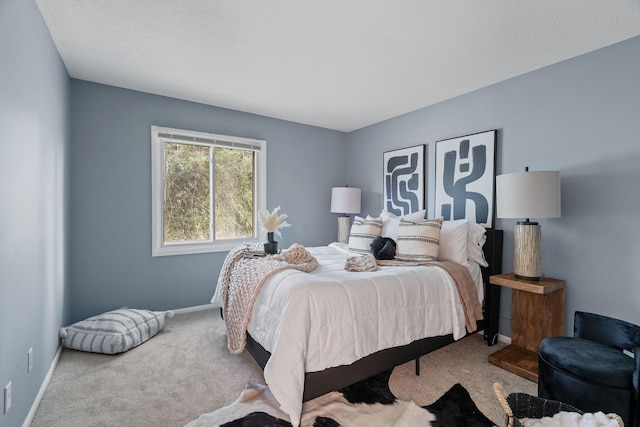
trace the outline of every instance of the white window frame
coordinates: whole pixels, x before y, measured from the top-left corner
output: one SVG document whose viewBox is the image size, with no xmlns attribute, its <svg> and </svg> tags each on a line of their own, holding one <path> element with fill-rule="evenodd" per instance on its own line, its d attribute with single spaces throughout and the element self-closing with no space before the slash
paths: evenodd
<svg viewBox="0 0 640 427">
<path fill-rule="evenodd" d="M 202 253 L 227 251 L 244 242 L 258 242 L 260 234 L 258 218 L 258 212 L 266 208 L 266 141 L 246 138 L 162 127 L 158 126 L 151 126 L 152 180 L 152 257 Z M 167 141 L 171 141 L 223 147 L 249 149 L 256 152 L 254 190 L 255 198 L 254 221 L 254 234 L 252 238 L 247 238 L 216 240 L 212 223 L 211 240 L 192 242 L 164 242 L 163 218 L 164 188 L 164 153 L 163 144 Z M 213 223 L 214 215 L 212 211 L 211 219 Z"/>
</svg>

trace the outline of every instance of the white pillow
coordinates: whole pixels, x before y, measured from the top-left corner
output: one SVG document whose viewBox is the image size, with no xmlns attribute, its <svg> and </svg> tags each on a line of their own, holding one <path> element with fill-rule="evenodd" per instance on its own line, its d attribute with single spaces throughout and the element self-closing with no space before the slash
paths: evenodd
<svg viewBox="0 0 640 427">
<path fill-rule="evenodd" d="M 461 220 L 443 221 L 440 233 L 438 260 L 455 262 L 461 264 L 466 264 L 468 258 L 469 222 L 466 218 Z"/>
<path fill-rule="evenodd" d="M 420 222 L 424 220 L 426 213 L 426 209 L 402 216 L 398 216 L 385 210 L 381 212 L 382 228 L 381 236 L 390 238 L 397 242 L 399 224 L 401 219 L 410 222 Z"/>
<path fill-rule="evenodd" d="M 380 218 L 375 218 L 367 217 L 366 219 L 358 216 L 355 216 L 350 233 L 348 245 L 348 250 L 361 253 L 370 253 L 370 245 L 374 238 L 380 235 L 382 228 L 382 222 Z"/>
<path fill-rule="evenodd" d="M 442 217 L 439 218 L 416 222 L 401 220 L 399 224 L 395 259 L 403 261 L 422 262 L 437 260 L 438 256 L 440 232 L 442 224 Z"/>
<path fill-rule="evenodd" d="M 487 267 L 489 265 L 486 259 L 483 251 L 483 247 L 486 241 L 486 231 L 484 227 L 474 222 L 469 222 L 467 249 L 467 256 L 468 260 L 474 261 L 483 267 Z"/>
<path fill-rule="evenodd" d="M 77 350 L 96 353 L 113 354 L 124 352 L 144 342 L 156 334 L 165 327 L 167 318 L 173 317 L 173 311 L 158 312 L 146 310 L 121 308 L 95 316 L 60 329 L 59 334 L 65 347 Z"/>
</svg>

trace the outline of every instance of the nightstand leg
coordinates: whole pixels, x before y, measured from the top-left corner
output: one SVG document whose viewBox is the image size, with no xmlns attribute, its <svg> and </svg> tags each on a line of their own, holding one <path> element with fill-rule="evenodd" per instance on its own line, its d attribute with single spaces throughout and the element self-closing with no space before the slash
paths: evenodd
<svg viewBox="0 0 640 427">
<path fill-rule="evenodd" d="M 516 289 L 512 289 L 512 344 L 522 347 L 530 351 L 537 352 L 542 338 L 549 336 L 563 336 L 564 314 L 564 288 L 547 294 L 536 294 Z"/>
</svg>

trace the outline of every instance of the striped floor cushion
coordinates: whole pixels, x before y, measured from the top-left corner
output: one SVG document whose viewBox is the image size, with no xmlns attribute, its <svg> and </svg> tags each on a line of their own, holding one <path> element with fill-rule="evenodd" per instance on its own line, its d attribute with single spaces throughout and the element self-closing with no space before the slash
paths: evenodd
<svg viewBox="0 0 640 427">
<path fill-rule="evenodd" d="M 107 354 L 114 354 L 124 352 L 144 342 L 156 334 L 165 327 L 167 319 L 173 317 L 173 311 L 161 311 L 163 312 L 135 309 L 122 308 L 95 316 L 60 329 L 59 335 L 65 347 L 82 351 Z"/>
</svg>

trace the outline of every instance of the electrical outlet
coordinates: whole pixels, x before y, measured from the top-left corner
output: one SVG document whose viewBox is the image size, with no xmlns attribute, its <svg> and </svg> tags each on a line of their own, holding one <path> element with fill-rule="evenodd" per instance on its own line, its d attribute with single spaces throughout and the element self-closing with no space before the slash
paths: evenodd
<svg viewBox="0 0 640 427">
<path fill-rule="evenodd" d="M 9 410 L 11 406 L 11 381 L 5 386 L 4 391 L 4 414 L 6 414 Z"/>
<path fill-rule="evenodd" d="M 33 367 L 33 347 L 29 348 L 27 355 L 27 373 L 30 373 Z"/>
</svg>

